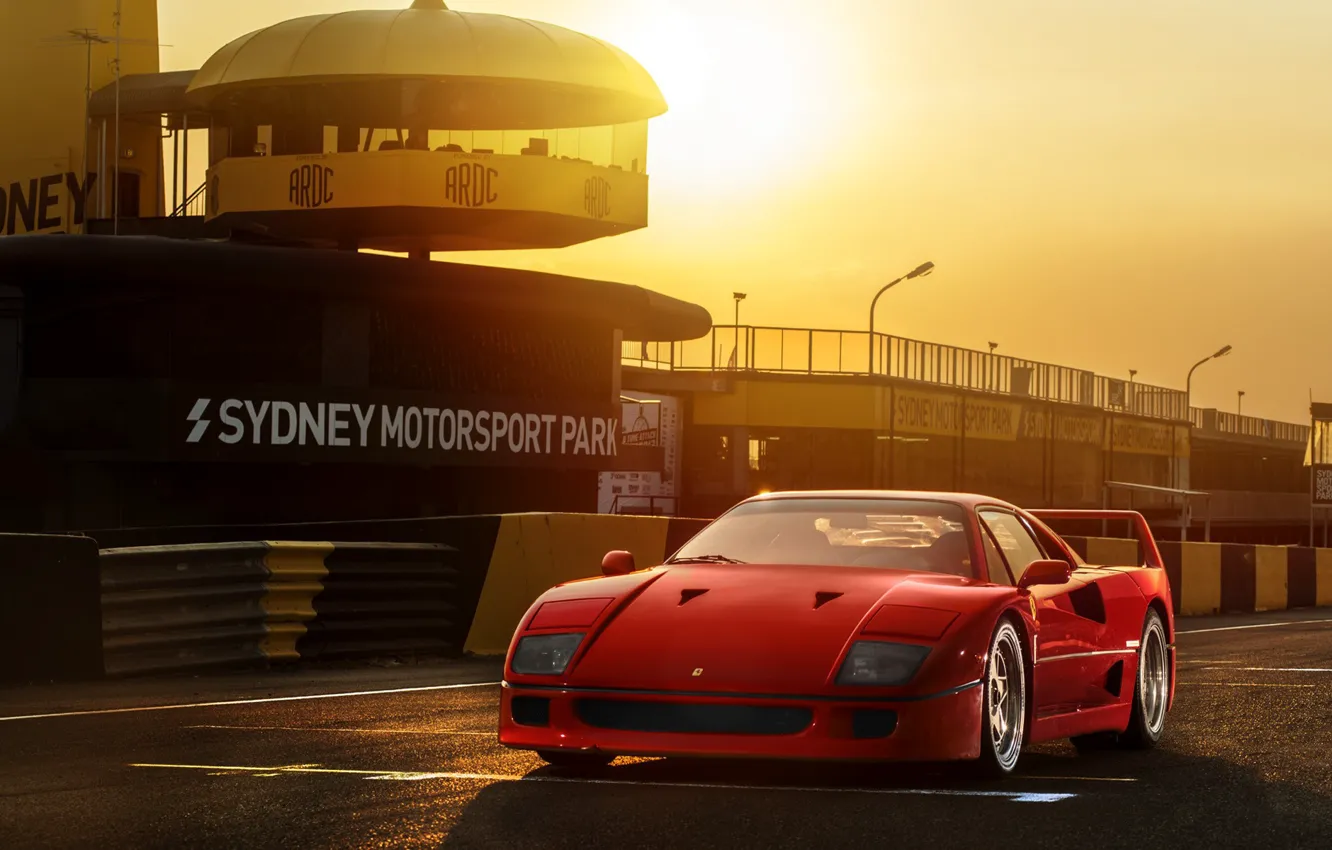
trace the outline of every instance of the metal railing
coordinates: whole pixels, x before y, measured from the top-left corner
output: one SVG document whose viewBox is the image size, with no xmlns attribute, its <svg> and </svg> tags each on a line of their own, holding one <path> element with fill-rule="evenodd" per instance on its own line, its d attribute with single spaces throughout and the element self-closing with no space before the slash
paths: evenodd
<svg viewBox="0 0 1332 850">
<path fill-rule="evenodd" d="M 207 181 L 201 184 L 171 213 L 171 217 L 200 217 L 206 215 L 207 189 Z"/>
<path fill-rule="evenodd" d="M 1187 418 L 1186 394 L 1182 391 L 1121 380 L 1070 367 L 885 334 L 853 331 L 745 326 L 716 326 L 707 337 L 693 341 L 652 343 L 626 342 L 622 351 L 622 364 L 641 368 L 674 371 L 743 371 L 820 375 L 872 375 L 931 383 L 951 387 L 1081 405 L 1179 422 Z"/>
<path fill-rule="evenodd" d="M 1264 439 L 1283 442 L 1307 444 L 1311 426 L 1235 414 L 1212 409 L 1192 408 L 1190 412 L 1193 425 L 1200 430 L 1223 434 Z"/>
</svg>

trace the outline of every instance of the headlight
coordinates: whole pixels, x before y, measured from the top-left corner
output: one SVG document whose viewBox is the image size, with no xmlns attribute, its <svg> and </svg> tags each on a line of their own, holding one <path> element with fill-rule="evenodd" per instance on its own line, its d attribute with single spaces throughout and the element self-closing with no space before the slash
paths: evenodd
<svg viewBox="0 0 1332 850">
<path fill-rule="evenodd" d="M 868 685 L 891 686 L 903 685 L 910 681 L 930 651 L 928 646 L 869 641 L 855 642 L 846 658 L 836 679 L 838 685 Z"/>
<path fill-rule="evenodd" d="M 554 634 L 527 636 L 520 639 L 512 661 L 512 668 L 515 673 L 533 675 L 558 675 L 564 672 L 584 636 L 581 632 L 572 634 Z"/>
</svg>

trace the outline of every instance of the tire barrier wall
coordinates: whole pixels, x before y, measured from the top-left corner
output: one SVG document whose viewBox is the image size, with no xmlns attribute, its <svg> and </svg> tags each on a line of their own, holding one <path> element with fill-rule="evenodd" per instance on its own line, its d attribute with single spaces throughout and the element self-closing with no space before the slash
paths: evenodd
<svg viewBox="0 0 1332 850">
<path fill-rule="evenodd" d="M 90 537 L 0 534 L 0 680 L 0 684 L 40 681 L 77 681 L 102 675 L 99 574 L 97 544 Z"/>
<path fill-rule="evenodd" d="M 326 573 L 323 561 L 333 545 L 325 543 L 298 543 L 241 542 L 233 543 L 119 548 L 102 550 L 102 623 L 105 673 L 114 676 L 158 671 L 229 665 L 260 660 L 281 661 L 296 659 L 296 641 L 306 633 L 306 624 L 316 616 L 311 602 L 322 589 L 320 581 Z"/>
<path fill-rule="evenodd" d="M 246 539 L 282 539 L 287 547 L 302 543 L 333 547 L 323 562 L 327 574 L 318 578 L 322 588 L 313 598 L 313 618 L 289 617 L 283 624 L 297 626 L 294 656 L 302 659 L 402 652 L 503 654 L 524 611 L 539 594 L 556 583 L 599 575 L 602 556 L 611 549 L 631 550 L 642 567 L 664 560 L 707 524 L 706 520 L 615 515 L 547 514 L 507 515 L 258 526 L 139 529 L 88 532 L 103 543 L 118 547 L 195 547 Z M 408 550 L 390 548 L 404 544 L 435 546 L 447 551 L 435 565 L 392 560 Z M 264 646 L 277 646 L 275 637 L 235 651 L 237 660 L 282 660 L 290 656 L 265 654 Z M 252 572 L 250 585 L 265 581 Z M 330 539 L 352 542 L 326 543 Z"/>
<path fill-rule="evenodd" d="M 438 544 L 331 543 L 314 541 L 284 542 L 213 543 L 104 549 L 101 553 L 102 645 L 105 674 L 115 676 L 261 662 L 288 662 L 325 655 L 373 654 L 388 649 L 434 650 L 461 641 L 443 598 L 449 593 L 453 550 Z"/>
<path fill-rule="evenodd" d="M 1312 607 L 1332 606 L 1332 549 L 1221 543 L 1157 541 L 1170 581 L 1176 613 L 1184 616 L 1257 612 Z M 1130 565 L 1140 563 L 1136 541 L 1121 539 L 1066 537 L 1068 541 L 1088 563 L 1110 565 Z"/>
<path fill-rule="evenodd" d="M 295 646 L 299 658 L 341 657 L 402 652 L 423 653 L 458 653 L 463 642 L 469 612 L 461 608 L 458 597 L 460 568 L 456 561 L 459 551 L 443 544 L 415 543 L 337 543 L 324 560 L 323 590 L 314 599 L 315 617 Z"/>
</svg>

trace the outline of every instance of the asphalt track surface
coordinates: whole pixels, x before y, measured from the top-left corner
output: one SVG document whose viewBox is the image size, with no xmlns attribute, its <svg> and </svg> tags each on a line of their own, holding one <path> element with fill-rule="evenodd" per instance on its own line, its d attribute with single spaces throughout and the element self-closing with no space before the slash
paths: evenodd
<svg viewBox="0 0 1332 850">
<path fill-rule="evenodd" d="M 0 691 L 0 847 L 51 847 L 502 847 L 709 847 L 1074 847 L 1332 847 L 1332 611 L 1296 611 L 1248 617 L 1181 621 L 1179 694 L 1161 746 L 1152 752 L 1077 755 L 1067 743 L 1037 746 L 1024 754 L 1019 776 L 997 784 L 969 781 L 946 769 L 627 761 L 593 773 L 557 772 L 526 753 L 508 751 L 496 745 L 497 665 L 481 662 L 216 676 L 78 687 L 35 687 Z"/>
</svg>

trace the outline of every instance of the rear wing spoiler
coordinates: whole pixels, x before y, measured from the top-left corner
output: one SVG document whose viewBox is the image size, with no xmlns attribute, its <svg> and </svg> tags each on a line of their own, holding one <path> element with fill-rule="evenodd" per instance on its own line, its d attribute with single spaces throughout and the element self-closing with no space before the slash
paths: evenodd
<svg viewBox="0 0 1332 850">
<path fill-rule="evenodd" d="M 1163 569 L 1164 563 L 1154 537 L 1143 515 L 1137 511 L 1119 510 L 1075 510 L 1053 509 L 1033 509 L 1026 512 L 1040 520 L 1128 520 L 1132 527 L 1147 567 Z"/>
</svg>

